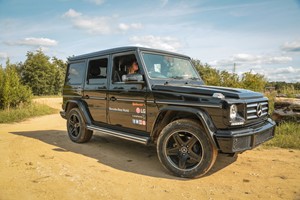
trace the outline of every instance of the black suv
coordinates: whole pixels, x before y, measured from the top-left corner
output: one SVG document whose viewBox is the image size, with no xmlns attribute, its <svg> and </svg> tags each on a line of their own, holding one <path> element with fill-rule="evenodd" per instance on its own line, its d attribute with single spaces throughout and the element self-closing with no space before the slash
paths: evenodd
<svg viewBox="0 0 300 200">
<path fill-rule="evenodd" d="M 189 57 L 171 52 L 139 47 L 121 47 L 68 58 L 68 65 L 63 92 L 63 102 L 61 116 L 67 120 L 67 131 L 71 140 L 78 143 L 88 142 L 91 138 L 94 130 L 102 133 L 145 144 L 156 144 L 158 157 L 163 166 L 176 175 L 182 177 L 192 177 L 204 175 L 214 165 L 218 152 L 232 154 L 251 149 L 268 140 L 274 136 L 275 124 L 268 116 L 268 99 L 261 94 L 247 90 L 221 87 L 206 86 L 193 66 Z M 138 64 L 138 70 L 133 73 L 128 73 L 133 60 Z"/>
</svg>

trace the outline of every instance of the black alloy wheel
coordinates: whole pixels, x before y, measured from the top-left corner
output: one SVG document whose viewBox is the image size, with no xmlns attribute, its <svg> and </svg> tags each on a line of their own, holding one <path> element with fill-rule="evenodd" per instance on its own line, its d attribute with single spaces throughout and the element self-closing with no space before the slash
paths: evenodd
<svg viewBox="0 0 300 200">
<path fill-rule="evenodd" d="M 93 131 L 86 129 L 86 125 L 78 108 L 72 108 L 68 114 L 67 123 L 67 129 L 69 137 L 73 142 L 80 143 L 88 142 L 91 138 L 93 134 Z"/>
<path fill-rule="evenodd" d="M 216 159 L 217 155 L 217 149 L 208 137 L 204 131 L 199 124 L 201 122 L 197 121 L 188 119 L 180 119 L 170 123 L 164 128 L 159 136 L 157 144 L 157 150 L 159 159 L 163 166 L 174 174 L 180 177 L 190 178 L 197 177 L 201 176 L 208 172 L 213 165 Z"/>
<path fill-rule="evenodd" d="M 202 162 L 203 156 L 204 151 L 201 142 L 193 133 L 185 132 L 175 132 L 167 138 L 164 147 L 165 145 L 165 153 L 170 163 L 176 168 L 182 170 L 190 170 L 196 167 Z"/>
</svg>

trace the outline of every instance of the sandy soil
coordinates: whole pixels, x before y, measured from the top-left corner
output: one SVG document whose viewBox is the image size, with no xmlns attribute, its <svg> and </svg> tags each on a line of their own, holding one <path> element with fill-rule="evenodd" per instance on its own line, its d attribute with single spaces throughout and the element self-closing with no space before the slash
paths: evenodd
<svg viewBox="0 0 300 200">
<path fill-rule="evenodd" d="M 156 154 L 155 147 L 150 147 L 104 135 L 99 132 L 95 133 L 91 141 L 85 144 L 75 144 L 69 140 L 66 132 L 65 121 L 57 114 L 27 120 L 21 123 L 0 125 L 0 200 L 19 199 L 59 199 L 122 199 L 126 200 L 143 199 L 255 199 L 300 199 L 300 151 L 274 148 L 270 149 L 257 149 L 243 153 L 234 158 L 219 155 L 214 166 L 207 176 L 196 179 L 184 179 L 175 177 L 169 174 L 160 164 Z M 52 99 L 52 104 L 56 107 L 61 104 L 59 100 Z"/>
</svg>

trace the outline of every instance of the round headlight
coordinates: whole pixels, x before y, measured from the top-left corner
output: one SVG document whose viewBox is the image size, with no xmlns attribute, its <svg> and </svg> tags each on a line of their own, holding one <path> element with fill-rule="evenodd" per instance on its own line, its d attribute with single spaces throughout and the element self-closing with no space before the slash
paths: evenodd
<svg viewBox="0 0 300 200">
<path fill-rule="evenodd" d="M 233 120 L 237 117 L 237 113 L 238 109 L 237 111 L 237 106 L 234 104 L 230 106 L 230 119 Z"/>
</svg>

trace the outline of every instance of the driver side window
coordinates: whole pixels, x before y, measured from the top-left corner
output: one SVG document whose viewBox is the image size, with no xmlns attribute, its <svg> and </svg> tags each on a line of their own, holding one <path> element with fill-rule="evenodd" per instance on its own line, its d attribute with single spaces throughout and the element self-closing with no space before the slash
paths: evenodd
<svg viewBox="0 0 300 200">
<path fill-rule="evenodd" d="M 139 73 L 140 71 L 136 57 L 134 54 L 126 54 L 128 55 L 115 56 L 113 59 L 113 66 L 112 79 L 112 83 L 121 83 L 126 81 L 126 79 L 127 75 L 132 74 Z"/>
<path fill-rule="evenodd" d="M 127 54 L 121 54 L 113 56 L 113 66 L 111 78 L 111 86 L 110 86 L 112 90 L 118 90 L 137 91 L 144 90 L 145 88 L 143 72 L 142 68 L 139 66 L 136 55 L 133 53 L 129 53 Z"/>
</svg>

